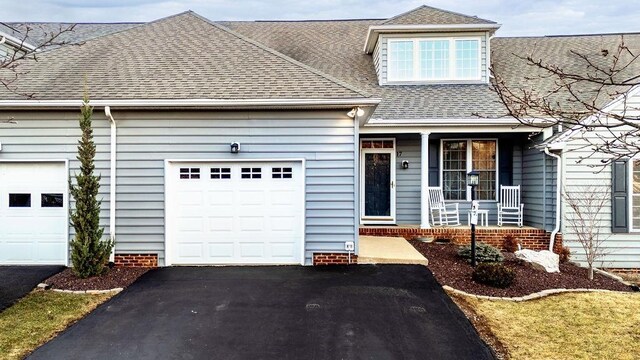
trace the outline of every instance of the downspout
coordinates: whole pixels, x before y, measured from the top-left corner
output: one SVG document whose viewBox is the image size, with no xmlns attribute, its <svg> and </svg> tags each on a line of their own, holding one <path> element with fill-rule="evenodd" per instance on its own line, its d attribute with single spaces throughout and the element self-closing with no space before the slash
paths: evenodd
<svg viewBox="0 0 640 360">
<path fill-rule="evenodd" d="M 559 155 L 549 152 L 549 146 L 546 146 L 544 149 L 545 154 L 556 159 L 557 160 L 556 189 L 556 213 L 555 226 L 551 234 L 550 238 L 549 251 L 553 252 L 554 242 L 555 244 L 555 238 L 560 229 L 561 219 L 561 189 L 562 159 Z"/>
<path fill-rule="evenodd" d="M 111 113 L 110 106 L 105 106 L 105 115 L 110 119 L 110 128 L 111 132 L 110 137 L 110 197 L 109 220 L 109 226 L 110 232 L 109 236 L 114 245 L 112 248 L 109 261 L 112 265 L 115 261 L 115 249 L 116 227 L 116 139 L 117 131 L 116 122 Z"/>
</svg>

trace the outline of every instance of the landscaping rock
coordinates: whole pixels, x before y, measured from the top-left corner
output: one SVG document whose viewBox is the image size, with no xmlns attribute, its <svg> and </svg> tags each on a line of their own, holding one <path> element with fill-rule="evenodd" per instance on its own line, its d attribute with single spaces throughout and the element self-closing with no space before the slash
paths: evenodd
<svg viewBox="0 0 640 360">
<path fill-rule="evenodd" d="M 515 251 L 515 256 L 519 259 L 523 260 L 529 263 L 534 267 L 549 273 L 553 273 L 560 272 L 559 265 L 559 256 L 552 252 L 547 250 L 537 251 L 526 249 L 522 250 Z"/>
</svg>

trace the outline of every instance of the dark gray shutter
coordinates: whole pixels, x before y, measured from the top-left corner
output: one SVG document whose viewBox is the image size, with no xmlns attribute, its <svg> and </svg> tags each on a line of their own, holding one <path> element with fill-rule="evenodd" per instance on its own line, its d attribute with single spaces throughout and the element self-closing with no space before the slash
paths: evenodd
<svg viewBox="0 0 640 360">
<path fill-rule="evenodd" d="M 628 160 L 618 160 L 612 163 L 612 225 L 611 229 L 612 233 L 625 233 L 629 232 L 628 215 L 628 194 L 629 190 L 628 177 Z"/>
<path fill-rule="evenodd" d="M 513 185 L 513 144 L 510 140 L 506 139 L 500 139 L 498 146 L 499 173 L 499 185 L 509 186 Z"/>
<path fill-rule="evenodd" d="M 429 143 L 429 186 L 440 186 L 439 177 L 439 164 L 440 154 L 439 150 L 440 146 L 440 140 L 436 139 L 437 140 L 430 140 Z"/>
</svg>

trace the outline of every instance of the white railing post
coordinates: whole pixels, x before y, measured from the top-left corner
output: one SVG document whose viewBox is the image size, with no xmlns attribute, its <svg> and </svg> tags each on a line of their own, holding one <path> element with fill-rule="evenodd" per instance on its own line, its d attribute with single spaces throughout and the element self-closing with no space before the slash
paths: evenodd
<svg viewBox="0 0 640 360">
<path fill-rule="evenodd" d="M 421 135 L 421 172 L 420 176 L 421 182 L 421 221 L 420 228 L 425 229 L 430 228 L 430 226 L 429 191 L 428 193 L 429 179 L 429 132 L 423 132 Z"/>
</svg>

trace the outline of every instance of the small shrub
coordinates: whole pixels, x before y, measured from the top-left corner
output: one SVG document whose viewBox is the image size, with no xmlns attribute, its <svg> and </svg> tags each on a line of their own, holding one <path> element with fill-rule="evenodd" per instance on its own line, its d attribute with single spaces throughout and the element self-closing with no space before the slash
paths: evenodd
<svg viewBox="0 0 640 360">
<path fill-rule="evenodd" d="M 562 263 L 567 263 L 570 259 L 571 255 L 571 251 L 569 247 L 565 246 L 564 246 L 560 249 L 559 256 L 559 261 Z"/>
<path fill-rule="evenodd" d="M 503 240 L 503 248 L 508 252 L 514 253 L 515 251 L 519 250 L 520 241 L 512 235 L 506 235 Z"/>
<path fill-rule="evenodd" d="M 498 263 L 480 263 L 474 270 L 472 274 L 472 279 L 476 282 L 499 288 L 507 288 L 512 284 L 515 278 L 515 272 L 502 264 Z"/>
<path fill-rule="evenodd" d="M 476 260 L 478 263 L 487 262 L 497 263 L 501 262 L 505 259 L 500 252 L 500 250 L 490 245 L 478 242 L 476 245 Z M 466 259 L 470 262 L 471 260 L 471 245 L 466 245 L 460 247 L 458 251 L 458 255 Z"/>
</svg>

